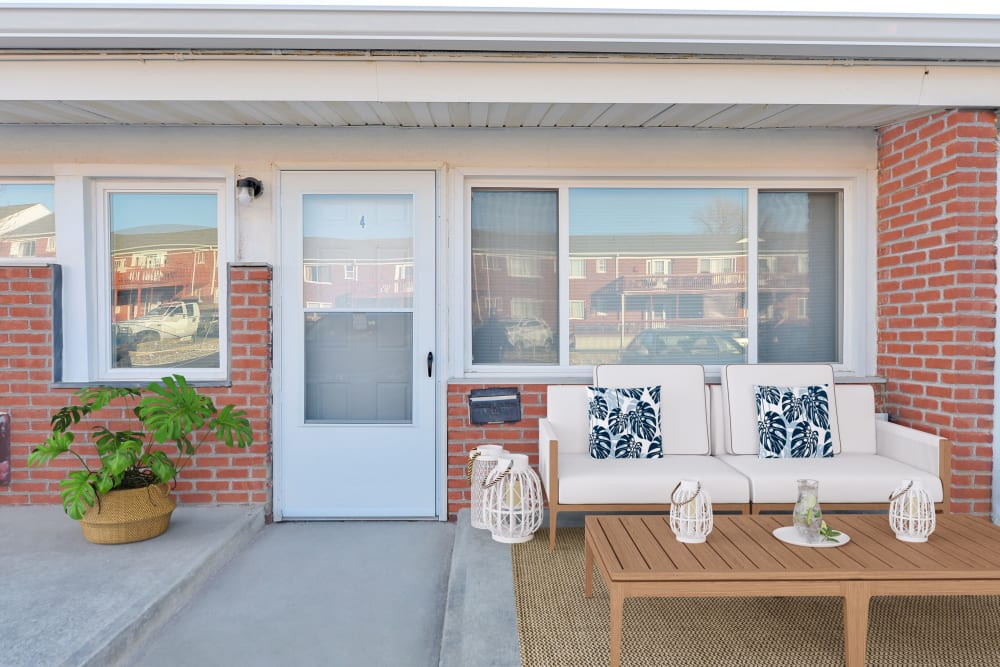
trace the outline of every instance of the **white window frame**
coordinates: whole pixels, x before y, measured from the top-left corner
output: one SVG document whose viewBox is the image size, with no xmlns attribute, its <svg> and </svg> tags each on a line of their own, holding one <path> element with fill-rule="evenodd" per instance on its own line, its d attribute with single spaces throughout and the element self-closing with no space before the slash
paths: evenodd
<svg viewBox="0 0 1000 667">
<path fill-rule="evenodd" d="M 462 349 L 455 349 L 452 371 L 457 378 L 521 377 L 528 381 L 541 377 L 590 378 L 592 367 L 569 365 L 569 280 L 568 276 L 569 190 L 575 187 L 698 188 L 743 189 L 747 191 L 748 238 L 757 238 L 758 191 L 838 191 L 842 193 L 841 242 L 841 362 L 831 364 L 838 377 L 873 377 L 876 371 L 876 295 L 875 291 L 876 203 L 877 184 L 875 170 L 815 169 L 804 164 L 801 168 L 790 167 L 780 173 L 742 170 L 697 174 L 674 172 L 649 173 L 629 171 L 596 173 L 592 170 L 539 171 L 478 167 L 456 168 L 452 173 L 452 191 L 457 193 L 451 205 L 453 238 L 460 240 L 461 255 L 452 256 L 452 269 L 463 278 L 450 292 L 456 303 L 471 304 L 471 237 L 471 196 L 473 188 L 548 189 L 558 192 L 558 236 L 559 364 L 550 365 L 471 365 L 471 317 L 465 308 L 465 318 L 456 318 L 451 324 L 453 340 L 460 341 Z M 747 309 L 750 314 L 757 311 L 756 271 L 747 280 Z M 751 242 L 747 266 L 757 266 L 758 246 Z M 757 317 L 748 317 L 748 337 L 757 338 Z M 750 363 L 756 362 L 756 350 L 751 351 Z M 719 369 L 708 368 L 710 376 Z"/>
<path fill-rule="evenodd" d="M 224 177 L 186 178 L 156 177 L 152 176 L 132 178 L 96 176 L 88 179 L 90 199 L 89 233 L 86 271 L 92 282 L 88 317 L 93 337 L 89 344 L 89 379 L 103 381 L 151 381 L 173 373 L 181 373 L 190 381 L 227 380 L 229 367 L 228 292 L 228 265 L 232 258 L 233 236 L 231 214 L 232 187 L 231 179 Z M 206 193 L 216 195 L 218 232 L 219 368 L 160 367 L 152 368 L 113 368 L 114 333 L 111 315 L 112 279 L 111 275 L 110 224 L 107 207 L 108 198 L 113 193 Z"/>
</svg>

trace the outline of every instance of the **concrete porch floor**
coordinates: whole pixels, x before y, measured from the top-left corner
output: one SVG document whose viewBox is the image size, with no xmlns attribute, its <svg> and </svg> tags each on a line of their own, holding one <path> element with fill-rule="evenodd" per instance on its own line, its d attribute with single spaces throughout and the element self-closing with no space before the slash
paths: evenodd
<svg viewBox="0 0 1000 667">
<path fill-rule="evenodd" d="M 66 517 L 59 506 L 0 508 L 0 666 L 11 667 L 140 665 L 144 667 L 176 666 L 353 665 L 405 667 L 514 667 L 520 663 L 509 546 L 492 541 L 488 532 L 470 528 L 466 509 L 455 523 L 402 521 L 294 522 L 265 525 L 261 509 L 181 506 L 174 513 L 169 531 L 156 539 L 128 545 L 93 545 L 84 540 L 78 525 Z"/>
</svg>

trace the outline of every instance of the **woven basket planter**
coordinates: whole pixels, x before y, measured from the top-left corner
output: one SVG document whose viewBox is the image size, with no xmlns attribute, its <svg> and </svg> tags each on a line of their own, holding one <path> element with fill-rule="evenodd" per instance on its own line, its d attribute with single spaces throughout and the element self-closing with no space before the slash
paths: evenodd
<svg viewBox="0 0 1000 667">
<path fill-rule="evenodd" d="M 99 502 L 87 510 L 80 522 L 84 537 L 90 542 L 100 544 L 120 544 L 141 541 L 155 537 L 165 532 L 169 525 L 171 514 L 177 505 L 171 496 L 168 484 L 162 483 L 143 488 L 116 490 L 99 496 Z"/>
</svg>

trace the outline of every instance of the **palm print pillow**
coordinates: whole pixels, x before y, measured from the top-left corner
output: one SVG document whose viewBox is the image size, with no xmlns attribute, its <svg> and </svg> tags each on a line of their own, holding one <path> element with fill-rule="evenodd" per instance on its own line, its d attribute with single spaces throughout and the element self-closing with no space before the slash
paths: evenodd
<svg viewBox="0 0 1000 667">
<path fill-rule="evenodd" d="M 609 388 L 588 386 L 590 432 L 589 449 L 591 457 L 600 459 L 611 458 L 659 458 L 663 457 L 660 421 L 660 386 L 629 388 Z"/>
<path fill-rule="evenodd" d="M 830 457 L 834 456 L 830 425 L 830 417 L 828 392 L 829 384 L 800 387 L 766 386 L 755 385 L 755 390 L 760 458 L 801 458 Z"/>
</svg>

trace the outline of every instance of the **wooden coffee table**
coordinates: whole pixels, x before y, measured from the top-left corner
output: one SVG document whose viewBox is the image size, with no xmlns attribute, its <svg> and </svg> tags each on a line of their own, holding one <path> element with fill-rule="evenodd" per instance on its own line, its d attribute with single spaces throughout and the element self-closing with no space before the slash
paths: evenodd
<svg viewBox="0 0 1000 667">
<path fill-rule="evenodd" d="M 675 540 L 666 515 L 631 515 L 623 516 L 587 516 L 585 523 L 585 597 L 591 597 L 595 562 L 610 594 L 610 665 L 620 666 L 624 599 L 630 597 L 834 596 L 843 598 L 846 667 L 861 667 L 865 664 L 869 601 L 872 596 L 913 595 L 1000 595 L 1000 529 L 982 517 L 938 515 L 936 530 L 926 543 L 907 543 L 896 539 L 885 515 L 831 515 L 829 523 L 851 537 L 847 544 L 830 548 L 798 547 L 781 542 L 771 534 L 773 529 L 790 524 L 790 515 L 716 516 L 714 529 L 704 544 L 684 544 Z"/>
</svg>

